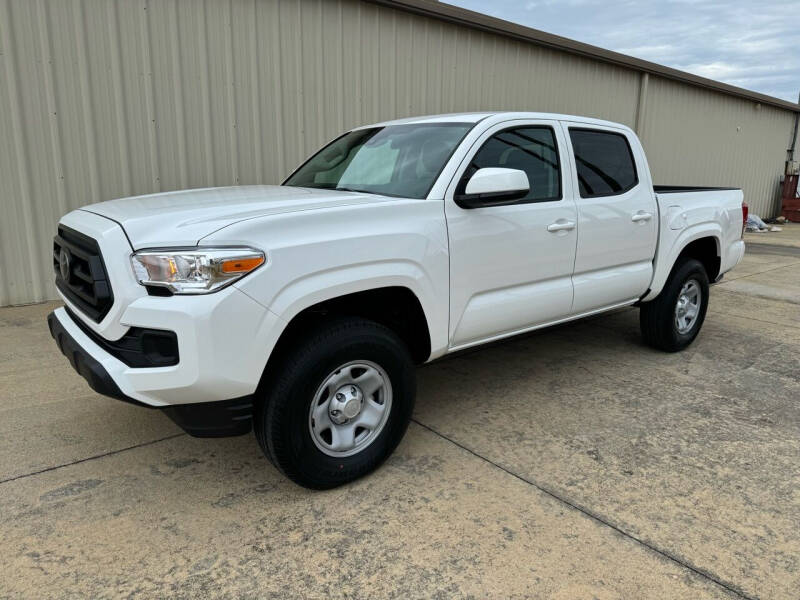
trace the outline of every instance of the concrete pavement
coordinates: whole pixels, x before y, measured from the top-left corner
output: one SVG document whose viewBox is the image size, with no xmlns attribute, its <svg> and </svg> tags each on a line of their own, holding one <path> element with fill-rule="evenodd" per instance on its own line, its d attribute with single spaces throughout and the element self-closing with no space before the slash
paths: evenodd
<svg viewBox="0 0 800 600">
<path fill-rule="evenodd" d="M 759 233 L 749 232 L 745 234 L 745 240 L 747 244 L 765 244 L 789 247 L 800 248 L 800 223 L 785 223 L 777 225 L 781 230 L 780 232 L 771 232 Z"/>
<path fill-rule="evenodd" d="M 396 454 L 377 473 L 345 488 L 323 493 L 302 490 L 281 477 L 261 455 L 252 436 L 223 440 L 199 440 L 183 435 L 164 415 L 96 396 L 72 370 L 51 341 L 43 318 L 53 305 L 0 309 L 0 597 L 402 597 L 670 598 L 796 598 L 800 580 L 800 256 L 790 250 L 756 249 L 713 291 L 706 323 L 697 343 L 681 354 L 664 354 L 645 348 L 639 340 L 637 310 L 628 309 L 549 330 L 420 368 L 416 417 Z"/>
</svg>

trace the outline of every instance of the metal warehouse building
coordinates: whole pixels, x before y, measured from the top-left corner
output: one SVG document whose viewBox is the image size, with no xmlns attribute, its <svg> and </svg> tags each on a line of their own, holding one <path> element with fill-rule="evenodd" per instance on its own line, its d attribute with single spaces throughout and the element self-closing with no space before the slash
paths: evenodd
<svg viewBox="0 0 800 600">
<path fill-rule="evenodd" d="M 0 306 L 56 298 L 52 278 L 51 241 L 58 218 L 69 210 L 100 200 L 179 188 L 277 182 L 319 145 L 351 126 L 410 115 L 495 109 L 546 111 L 592 116 L 622 122 L 634 128 L 642 139 L 657 183 L 742 186 L 752 211 L 766 217 L 778 213 L 778 186 L 798 110 L 798 105 L 432 1 L 279 0 L 0 0 Z"/>
</svg>

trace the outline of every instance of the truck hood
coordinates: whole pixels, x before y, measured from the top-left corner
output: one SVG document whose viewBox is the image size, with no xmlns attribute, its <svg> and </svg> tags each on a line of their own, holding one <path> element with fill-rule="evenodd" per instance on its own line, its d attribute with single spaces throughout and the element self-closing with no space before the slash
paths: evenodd
<svg viewBox="0 0 800 600">
<path fill-rule="evenodd" d="M 194 246 L 202 238 L 233 223 L 252 218 L 284 213 L 390 201 L 391 198 L 364 193 L 270 185 L 209 188 L 168 192 L 113 200 L 86 206 L 81 209 L 116 221 L 123 227 L 134 249 L 176 246 Z"/>
</svg>

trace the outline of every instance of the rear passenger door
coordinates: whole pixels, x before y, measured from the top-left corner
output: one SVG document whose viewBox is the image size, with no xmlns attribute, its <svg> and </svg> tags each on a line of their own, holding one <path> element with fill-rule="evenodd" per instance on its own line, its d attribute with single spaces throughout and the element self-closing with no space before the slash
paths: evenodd
<svg viewBox="0 0 800 600">
<path fill-rule="evenodd" d="M 648 289 L 652 278 L 658 219 L 657 205 L 643 151 L 637 139 L 626 130 L 603 126 L 567 122 L 562 124 L 570 148 L 569 157 L 574 175 L 578 221 L 578 237 L 573 281 L 574 291 L 573 313 L 578 314 L 637 299 Z"/>
</svg>

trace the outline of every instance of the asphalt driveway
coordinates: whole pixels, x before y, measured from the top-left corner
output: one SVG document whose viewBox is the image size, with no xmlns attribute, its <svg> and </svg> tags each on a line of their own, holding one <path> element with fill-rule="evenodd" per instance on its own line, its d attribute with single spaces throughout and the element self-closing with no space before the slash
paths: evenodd
<svg viewBox="0 0 800 600">
<path fill-rule="evenodd" d="M 698 341 L 684 353 L 668 355 L 641 345 L 636 308 L 574 323 L 422 367 L 415 419 L 397 453 L 377 473 L 347 487 L 324 493 L 302 490 L 279 475 L 262 456 L 252 436 L 222 440 L 199 440 L 186 436 L 163 415 L 95 395 L 70 368 L 49 337 L 44 317 L 56 304 L 0 309 L 0 597 L 350 597 L 520 597 L 625 599 L 634 598 L 798 598 L 800 587 L 800 250 L 790 245 L 751 247 L 742 265 L 713 290 L 708 317 Z"/>
</svg>

